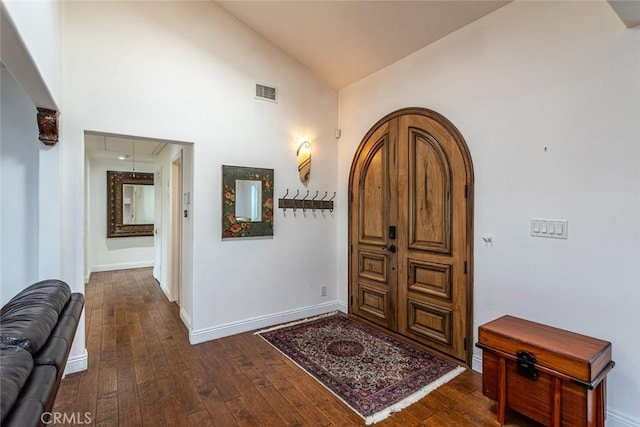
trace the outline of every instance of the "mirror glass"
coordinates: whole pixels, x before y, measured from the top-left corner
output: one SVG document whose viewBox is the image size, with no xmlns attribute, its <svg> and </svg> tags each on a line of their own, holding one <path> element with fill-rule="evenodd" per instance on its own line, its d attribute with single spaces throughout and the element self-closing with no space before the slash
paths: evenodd
<svg viewBox="0 0 640 427">
<path fill-rule="evenodd" d="M 273 193 L 274 173 L 273 169 L 254 168 L 222 165 L 222 238 L 232 238 L 266 236 L 273 236 Z"/>
<path fill-rule="evenodd" d="M 123 224 L 154 224 L 154 185 L 141 185 L 123 184 L 123 197 L 122 201 L 123 205 Z"/>
<path fill-rule="evenodd" d="M 255 180 L 238 180 L 235 181 L 236 194 L 235 209 L 236 220 L 239 222 L 261 222 L 262 218 L 262 182 Z"/>
<path fill-rule="evenodd" d="M 154 173 L 138 173 L 115 171 L 107 171 L 107 237 L 153 236 L 155 218 L 154 209 Z"/>
</svg>

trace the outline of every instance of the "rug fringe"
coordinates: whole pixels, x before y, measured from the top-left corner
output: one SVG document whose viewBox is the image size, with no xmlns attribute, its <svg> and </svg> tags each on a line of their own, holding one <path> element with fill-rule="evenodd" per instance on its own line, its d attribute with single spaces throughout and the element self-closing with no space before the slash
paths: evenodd
<svg viewBox="0 0 640 427">
<path fill-rule="evenodd" d="M 268 332 L 296 325 L 305 323 L 316 320 L 321 318 L 333 316 L 340 312 L 336 310 L 331 312 L 330 312 L 319 315 L 306 318 L 295 321 L 288 323 L 279 325 L 258 331 L 253 334 L 258 336 L 259 334 Z"/>
<path fill-rule="evenodd" d="M 376 423 L 385 419 L 390 416 L 393 412 L 397 412 L 409 406 L 418 401 L 433 391 L 451 380 L 466 370 L 466 367 L 459 366 L 426 386 L 422 389 L 411 395 L 399 402 L 377 413 L 365 418 L 365 424 L 368 425 Z"/>
</svg>

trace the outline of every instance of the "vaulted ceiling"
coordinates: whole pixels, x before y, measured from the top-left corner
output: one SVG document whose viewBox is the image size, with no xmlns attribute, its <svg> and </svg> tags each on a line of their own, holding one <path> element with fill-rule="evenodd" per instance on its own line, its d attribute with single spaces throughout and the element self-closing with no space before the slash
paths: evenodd
<svg viewBox="0 0 640 427">
<path fill-rule="evenodd" d="M 385 67 L 443 37 L 507 5 L 511 1 L 483 0 L 364 0 L 359 1 L 323 0 L 286 0 L 282 1 L 264 0 L 217 0 L 217 4 L 288 54 L 313 71 L 335 89 L 341 89 Z M 606 0 L 629 28 L 640 24 L 640 0 Z"/>
<path fill-rule="evenodd" d="M 313 1 L 249 1 L 223 0 L 215 2 L 232 15 L 312 70 L 332 87 L 340 89 L 399 60 L 404 57 L 509 3 L 505 1 L 432 0 L 426 1 Z"/>
</svg>

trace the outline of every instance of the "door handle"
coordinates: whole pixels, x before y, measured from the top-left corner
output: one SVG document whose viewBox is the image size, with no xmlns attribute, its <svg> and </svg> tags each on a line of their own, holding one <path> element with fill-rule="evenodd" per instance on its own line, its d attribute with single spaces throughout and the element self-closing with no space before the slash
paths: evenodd
<svg viewBox="0 0 640 427">
<path fill-rule="evenodd" d="M 386 250 L 392 253 L 396 253 L 397 249 L 395 245 L 391 244 L 393 245 L 385 246 L 383 246 L 382 249 Z"/>
</svg>

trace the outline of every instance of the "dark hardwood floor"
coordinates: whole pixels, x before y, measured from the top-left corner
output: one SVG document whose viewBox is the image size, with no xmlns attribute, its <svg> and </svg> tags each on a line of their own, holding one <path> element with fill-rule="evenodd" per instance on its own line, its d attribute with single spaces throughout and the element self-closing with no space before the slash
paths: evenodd
<svg viewBox="0 0 640 427">
<path fill-rule="evenodd" d="M 180 320 L 178 305 L 169 302 L 153 278 L 151 268 L 93 273 L 86 289 L 86 325 L 89 370 L 63 378 L 53 411 L 68 414 L 88 415 L 94 426 L 354 426 L 364 425 L 362 419 L 322 386 L 259 337 L 245 333 L 192 346 L 188 343 L 188 332 Z M 376 426 L 496 426 L 495 403 L 482 396 L 480 374 L 468 370 L 416 403 L 381 422 Z M 536 425 L 510 412 L 507 419 L 513 425 L 525 426 Z"/>
</svg>

